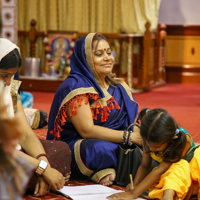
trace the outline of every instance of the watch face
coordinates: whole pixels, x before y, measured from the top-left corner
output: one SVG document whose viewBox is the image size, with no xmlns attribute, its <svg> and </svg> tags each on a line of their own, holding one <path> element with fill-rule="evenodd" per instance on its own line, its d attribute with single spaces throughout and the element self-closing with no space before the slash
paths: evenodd
<svg viewBox="0 0 200 200">
<path fill-rule="evenodd" d="M 42 160 L 41 160 L 39 164 L 39 167 L 43 168 L 41 169 L 46 169 L 46 168 L 48 164 L 46 161 Z"/>
</svg>

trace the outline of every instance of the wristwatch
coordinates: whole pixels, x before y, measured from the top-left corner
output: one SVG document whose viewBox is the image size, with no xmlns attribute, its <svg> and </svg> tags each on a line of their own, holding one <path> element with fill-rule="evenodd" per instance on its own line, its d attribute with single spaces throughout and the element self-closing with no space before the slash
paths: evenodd
<svg viewBox="0 0 200 200">
<path fill-rule="evenodd" d="M 35 172 L 39 175 L 42 175 L 46 168 L 47 168 L 48 164 L 46 161 L 42 160 L 41 160 L 38 166 L 38 167 Z"/>
</svg>

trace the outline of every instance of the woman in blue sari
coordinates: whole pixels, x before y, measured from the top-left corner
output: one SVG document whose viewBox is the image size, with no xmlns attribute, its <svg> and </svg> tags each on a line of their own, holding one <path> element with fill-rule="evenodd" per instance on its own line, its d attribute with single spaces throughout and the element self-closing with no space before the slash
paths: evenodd
<svg viewBox="0 0 200 200">
<path fill-rule="evenodd" d="M 60 140 L 66 142 L 69 146 L 72 152 L 72 177 L 80 178 L 83 177 L 88 178 L 97 183 L 105 185 L 111 185 L 115 179 L 117 166 L 118 144 L 126 140 L 124 130 L 132 123 L 137 122 L 138 118 L 138 105 L 135 101 L 129 88 L 125 82 L 118 78 L 112 73 L 114 58 L 111 52 L 111 48 L 104 36 L 96 33 L 91 33 L 77 40 L 70 64 L 71 70 L 70 74 L 57 90 L 51 108 L 49 118 L 47 140 Z M 129 141 L 141 145 L 142 141 L 138 130 L 135 129 Z"/>
</svg>

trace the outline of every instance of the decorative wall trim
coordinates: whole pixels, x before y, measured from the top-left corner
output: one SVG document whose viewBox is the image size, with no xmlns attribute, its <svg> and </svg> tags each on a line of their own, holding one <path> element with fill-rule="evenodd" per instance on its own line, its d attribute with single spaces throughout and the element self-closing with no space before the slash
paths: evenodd
<svg viewBox="0 0 200 200">
<path fill-rule="evenodd" d="M 167 34 L 168 35 L 179 35 L 183 36 L 187 35 L 194 36 L 200 36 L 200 25 L 189 25 L 185 26 L 181 25 L 167 25 L 167 30 L 166 28 Z"/>
<path fill-rule="evenodd" d="M 16 44 L 17 44 L 17 38 L 18 23 L 17 8 L 18 0 L 0 0 L 0 4 L 1 18 L 3 26 L 2 31 L 1 37 L 8 39 Z"/>
<path fill-rule="evenodd" d="M 187 83 L 200 84 L 200 66 L 197 66 L 187 65 L 185 66 L 165 66 L 166 72 L 166 82 L 169 83 Z"/>
</svg>

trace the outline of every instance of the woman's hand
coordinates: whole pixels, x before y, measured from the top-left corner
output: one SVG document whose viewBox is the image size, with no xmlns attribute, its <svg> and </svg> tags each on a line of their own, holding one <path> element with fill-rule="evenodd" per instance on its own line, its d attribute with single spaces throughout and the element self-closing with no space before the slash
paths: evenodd
<svg viewBox="0 0 200 200">
<path fill-rule="evenodd" d="M 65 182 L 65 177 L 63 177 L 63 175 L 57 170 L 48 166 L 44 173 L 43 172 L 42 176 L 46 182 L 50 185 L 52 190 L 59 190 L 64 186 Z"/>
<path fill-rule="evenodd" d="M 48 195 L 49 191 L 50 191 L 50 187 L 48 183 L 44 180 L 42 176 L 38 176 L 37 183 L 35 189 L 34 194 L 33 196 L 37 197 L 41 197 L 47 195 Z"/>
<path fill-rule="evenodd" d="M 139 130 L 137 131 L 132 132 L 132 142 L 140 146 L 143 146 L 143 140 L 140 134 Z"/>
<path fill-rule="evenodd" d="M 47 167 L 47 168 L 43 174 L 41 175 L 43 176 L 38 176 L 37 184 L 36 185 L 35 189 L 34 196 L 39 197 L 47 195 L 50 191 L 50 189 L 55 190 L 60 190 L 64 185 L 66 180 L 67 181 L 68 181 L 70 176 L 69 174 L 65 177 L 67 178 L 63 177 L 63 176 L 60 172 L 53 168 L 49 167 Z"/>
<path fill-rule="evenodd" d="M 0 142 L 1 148 L 6 154 L 11 156 L 14 160 L 17 157 L 15 147 L 16 147 L 18 143 L 18 139 L 21 135 L 22 132 L 21 129 L 20 115 L 13 118 L 4 118 L 2 119 L 0 114 L 0 128 L 1 132 L 0 134 L 0 138 L 1 144 Z M 0 111 L 1 113 L 1 108 Z"/>
<path fill-rule="evenodd" d="M 2 149 L 4 153 L 10 156 L 14 159 L 17 159 L 17 150 L 15 148 L 18 143 L 18 140 L 16 139 L 1 139 L 0 148 L 1 149 Z"/>
<path fill-rule="evenodd" d="M 65 179 L 65 183 L 67 183 L 69 181 L 71 172 L 67 172 L 69 173 L 66 173 L 64 179 Z"/>
</svg>

